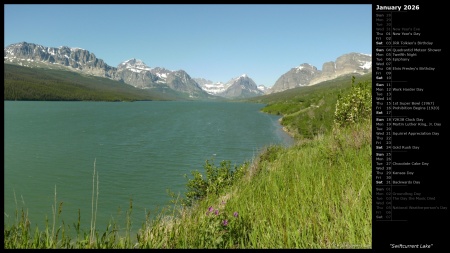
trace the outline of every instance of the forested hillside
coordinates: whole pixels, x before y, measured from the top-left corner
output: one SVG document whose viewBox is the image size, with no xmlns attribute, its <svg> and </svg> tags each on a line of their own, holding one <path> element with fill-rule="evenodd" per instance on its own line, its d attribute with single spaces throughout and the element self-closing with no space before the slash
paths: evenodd
<svg viewBox="0 0 450 253">
<path fill-rule="evenodd" d="M 150 100 L 173 100 L 176 96 L 169 94 L 163 94 L 164 91 L 158 92 L 151 90 L 142 90 L 121 82 L 110 80 L 110 79 L 84 75 L 69 71 L 55 70 L 40 68 L 31 68 L 8 64 L 4 64 L 4 100 L 24 100 L 65 101 L 127 101 Z"/>
</svg>

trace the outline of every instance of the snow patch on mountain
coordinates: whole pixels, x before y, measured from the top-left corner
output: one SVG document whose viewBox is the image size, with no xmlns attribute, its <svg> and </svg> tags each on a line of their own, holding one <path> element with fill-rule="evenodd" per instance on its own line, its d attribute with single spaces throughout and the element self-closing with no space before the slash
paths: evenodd
<svg viewBox="0 0 450 253">
<path fill-rule="evenodd" d="M 359 61 L 361 65 L 359 67 L 363 69 L 370 69 L 372 66 L 372 61 Z"/>
<path fill-rule="evenodd" d="M 149 67 L 143 62 L 144 61 L 137 59 L 133 58 L 123 62 L 118 65 L 118 69 L 127 69 L 133 72 L 140 73 L 143 71 L 150 71 L 153 69 Z"/>
</svg>

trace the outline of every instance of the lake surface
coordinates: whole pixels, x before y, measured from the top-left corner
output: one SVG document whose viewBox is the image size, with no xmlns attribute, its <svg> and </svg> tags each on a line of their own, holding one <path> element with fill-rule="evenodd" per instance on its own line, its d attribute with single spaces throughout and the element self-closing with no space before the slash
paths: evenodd
<svg viewBox="0 0 450 253">
<path fill-rule="evenodd" d="M 183 196 L 187 179 L 183 176 L 196 169 L 202 172 L 205 161 L 213 159 L 216 166 L 223 160 L 230 160 L 232 165 L 238 165 L 253 158 L 265 147 L 272 144 L 291 145 L 293 140 L 283 132 L 278 122 L 279 117 L 258 112 L 265 105 L 257 104 L 217 102 L 126 102 L 122 103 L 106 102 L 82 102 L 4 101 L 4 224 L 12 224 L 16 208 L 27 210 L 32 228 L 37 224 L 41 232 L 45 227 L 45 220 L 47 216 L 51 227 L 56 186 L 57 207 L 63 201 L 60 217 L 67 224 L 71 226 L 78 221 L 78 210 L 80 210 L 82 227 L 86 229 L 90 228 L 94 163 L 98 173 L 99 187 L 96 228 L 104 232 L 109 221 L 114 221 L 120 228 L 126 225 L 126 214 L 132 198 L 132 230 L 138 231 L 145 219 L 145 214 L 169 203 L 168 189 Z"/>
</svg>

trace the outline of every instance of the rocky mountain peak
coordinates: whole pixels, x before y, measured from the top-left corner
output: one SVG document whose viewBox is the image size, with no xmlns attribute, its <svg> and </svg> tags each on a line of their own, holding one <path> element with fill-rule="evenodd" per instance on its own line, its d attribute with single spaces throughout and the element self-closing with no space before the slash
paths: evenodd
<svg viewBox="0 0 450 253">
<path fill-rule="evenodd" d="M 317 68 L 313 66 L 308 63 L 302 63 L 304 64 L 300 64 L 299 66 L 295 68 L 296 70 L 296 72 L 303 71 L 301 70 L 306 71 L 317 71 Z"/>
<path fill-rule="evenodd" d="M 143 61 L 135 58 L 133 58 L 119 64 L 117 68 L 120 69 L 128 69 L 132 71 L 140 73 L 140 72 L 145 71 L 151 71 L 152 69 L 146 65 Z"/>
<path fill-rule="evenodd" d="M 246 74 L 242 74 L 242 75 L 235 77 L 229 80 L 226 84 L 226 85 L 230 86 L 237 82 L 246 82 L 250 83 L 254 81 Z"/>
<path fill-rule="evenodd" d="M 244 74 L 240 76 L 232 79 L 225 84 L 226 89 L 222 92 L 218 93 L 217 95 L 228 98 L 238 98 L 236 97 L 243 98 L 252 97 L 262 95 L 265 93 L 262 90 L 258 89 L 258 87 L 254 81 L 248 76 L 248 75 Z"/>
</svg>

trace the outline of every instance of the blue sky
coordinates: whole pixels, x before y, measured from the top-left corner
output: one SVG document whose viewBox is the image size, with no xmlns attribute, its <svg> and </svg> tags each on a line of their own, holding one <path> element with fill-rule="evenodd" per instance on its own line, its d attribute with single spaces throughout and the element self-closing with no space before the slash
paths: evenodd
<svg viewBox="0 0 450 253">
<path fill-rule="evenodd" d="M 193 78 L 204 78 L 216 82 L 226 82 L 232 78 L 245 74 L 252 78 L 256 83 L 271 87 L 281 75 L 303 63 L 308 63 L 321 69 L 324 62 L 335 61 L 337 57 L 352 52 L 372 54 L 372 17 L 370 4 L 292 4 L 249 4 L 170 4 L 116 5 L 112 4 L 70 5 L 39 4 L 33 5 L 15 4 L 5 4 L 4 9 L 4 46 L 24 41 L 50 47 L 62 46 L 79 47 L 89 51 L 109 65 L 115 67 L 122 62 L 132 58 L 140 59 L 150 67 L 161 67 L 171 70 L 184 70 Z"/>
</svg>

